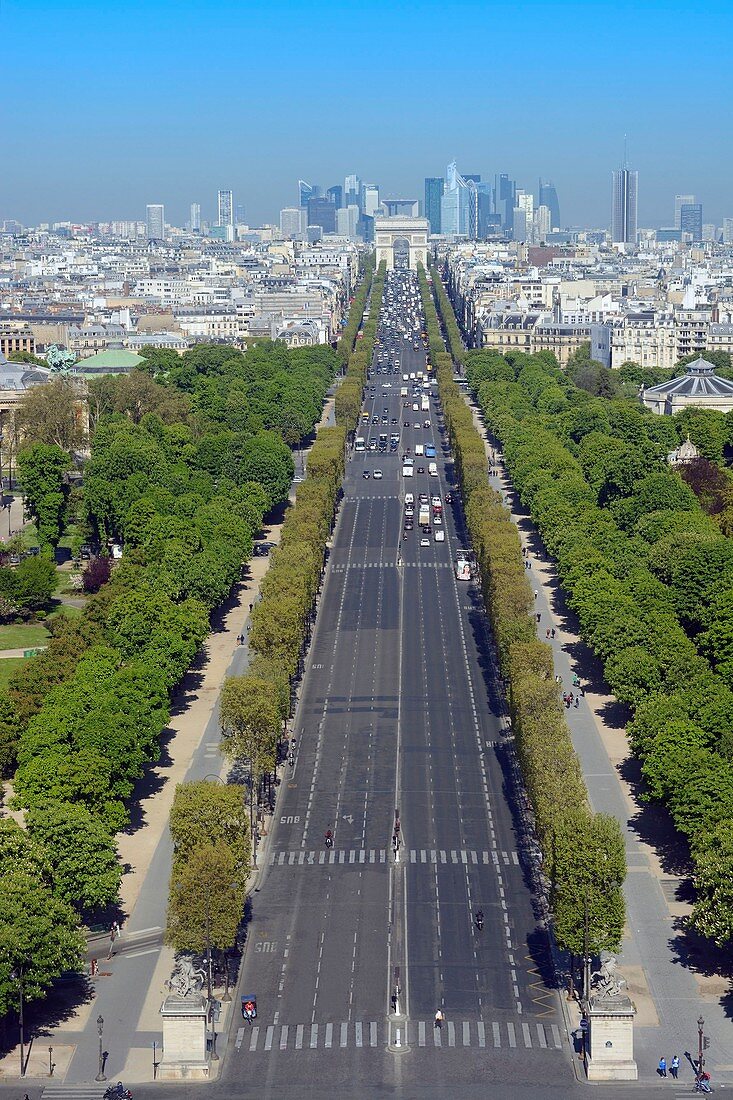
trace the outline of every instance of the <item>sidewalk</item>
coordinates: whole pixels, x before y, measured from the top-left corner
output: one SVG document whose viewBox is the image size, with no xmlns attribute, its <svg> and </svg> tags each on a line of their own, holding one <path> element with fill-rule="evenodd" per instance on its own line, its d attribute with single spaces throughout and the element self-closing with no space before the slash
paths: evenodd
<svg viewBox="0 0 733 1100">
<path fill-rule="evenodd" d="M 657 1080 L 656 1069 L 659 1058 L 679 1055 L 683 1063 L 681 1081 L 693 1075 L 683 1056 L 687 1050 L 697 1057 L 697 1018 L 702 1015 L 710 1045 L 705 1062 L 715 1085 L 733 1084 L 733 1032 L 730 1026 L 731 999 L 730 982 L 714 965 L 719 954 L 687 935 L 681 923 L 691 910 L 683 847 L 663 810 L 636 802 L 635 793 L 639 765 L 629 754 L 622 709 L 605 686 L 599 662 L 579 638 L 575 618 L 567 608 L 552 561 L 547 556 L 535 527 L 515 496 L 499 450 L 486 442 L 486 453 L 497 474 L 489 480 L 502 495 L 529 555 L 531 582 L 537 594 L 536 607 L 541 616 L 536 632 L 544 642 L 547 628 L 557 631 L 552 646 L 556 672 L 563 677 L 563 690 L 572 690 L 573 674 L 577 674 L 586 690 L 578 708 L 566 710 L 566 717 L 594 810 L 613 815 L 620 822 L 625 841 L 628 872 L 625 888 L 627 924 L 618 965 L 637 1009 L 634 1034 L 640 1084 Z M 487 439 L 480 412 L 467 396 L 477 430 Z"/>
<path fill-rule="evenodd" d="M 251 557 L 246 576 L 225 611 L 217 618 L 199 659 L 189 671 L 172 703 L 172 716 L 161 742 L 161 760 L 140 783 L 145 789 L 133 806 L 133 831 L 118 835 L 118 848 L 125 870 L 121 890 L 121 906 L 127 916 L 117 948 L 107 960 L 109 939 L 90 943 L 89 957 L 99 958 L 99 975 L 91 982 L 89 999 L 70 997 L 68 1004 L 47 1001 L 47 1015 L 59 1021 L 38 1032 L 29 1059 L 28 1077 L 48 1075 L 48 1048 L 53 1045 L 56 1081 L 91 1082 L 97 1072 L 97 1016 L 103 1017 L 107 1078 L 134 1083 L 153 1081 L 153 1042 L 161 1054 L 162 1026 L 159 1012 L 175 962 L 172 950 L 162 945 L 172 853 L 168 819 L 177 783 L 224 775 L 228 769 L 219 748 L 218 698 L 225 676 L 244 674 L 249 662 L 248 645 L 237 645 L 237 636 L 247 633 L 250 607 L 256 602 L 270 558 Z M 0 1061 L 0 1080 L 18 1077 L 19 1051 L 17 1047 Z M 282 520 L 262 530 L 265 541 L 279 543 Z M 334 399 L 328 396 L 318 427 L 332 423 Z M 227 1005 L 223 1005 L 217 1031 L 224 1035 Z"/>
</svg>

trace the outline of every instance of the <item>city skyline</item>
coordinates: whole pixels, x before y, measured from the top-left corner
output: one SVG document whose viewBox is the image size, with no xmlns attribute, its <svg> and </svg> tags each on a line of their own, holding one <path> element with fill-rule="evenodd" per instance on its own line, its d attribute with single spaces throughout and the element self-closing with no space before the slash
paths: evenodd
<svg viewBox="0 0 733 1100">
<path fill-rule="evenodd" d="M 423 180 L 454 158 L 488 178 L 505 171 L 531 192 L 539 175 L 554 181 L 568 225 L 609 226 L 608 178 L 628 132 L 630 160 L 640 174 L 639 225 L 671 225 L 674 194 L 696 194 L 715 223 L 730 215 L 731 156 L 716 138 L 720 122 L 710 105 L 730 100 L 720 66 L 698 68 L 693 82 L 665 62 L 687 22 L 680 3 L 614 6 L 610 25 L 608 2 L 586 7 L 565 2 L 553 8 L 552 19 L 537 2 L 524 6 L 531 35 L 509 27 L 491 61 L 491 93 L 487 92 L 485 40 L 496 12 L 472 2 L 455 7 L 455 20 L 431 2 L 423 6 L 419 17 L 377 4 L 360 4 L 346 13 L 329 4 L 322 9 L 327 66 L 314 66 L 300 34 L 309 28 L 309 9 L 299 2 L 226 13 L 230 34 L 222 41 L 217 0 L 207 12 L 158 0 L 149 8 L 133 1 L 130 18 L 146 16 L 146 35 L 133 55 L 116 33 L 114 14 L 79 0 L 72 32 L 62 10 L 38 0 L 23 7 L 11 0 L 1 13 L 7 77 L 28 89 L 5 129 L 11 169 L 0 196 L 0 216 L 29 224 L 64 219 L 87 221 L 138 217 L 150 201 L 164 202 L 172 223 L 184 224 L 191 202 L 202 203 L 202 217 L 212 221 L 211 198 L 219 187 L 232 188 L 252 225 L 276 221 L 278 210 L 294 203 L 293 178 L 337 180 L 358 169 L 387 196 L 422 195 Z M 733 27 L 733 12 L 714 2 L 695 17 L 696 48 L 715 50 Z M 461 79 L 443 81 L 434 93 L 404 96 L 406 86 L 419 86 L 431 59 Z M 353 65 L 372 76 L 368 97 L 335 96 L 334 89 L 344 86 Z M 233 61 L 242 33 L 259 43 L 244 69 Z M 607 90 L 602 115 L 588 88 L 596 86 L 601 65 Z M 612 26 L 622 26 L 625 9 L 633 13 L 634 35 L 617 40 Z M 694 159 L 678 138 L 693 122 L 698 140 Z M 307 105 L 318 98 L 329 105 L 322 125 L 315 125 Z M 191 67 L 216 71 L 217 81 L 190 81 Z M 551 80 L 555 57 L 562 57 L 562 81 Z M 85 64 L 71 66 L 62 40 Z M 274 58 L 288 80 L 272 81 Z M 44 132 L 42 144 L 26 140 L 32 132 Z"/>
</svg>

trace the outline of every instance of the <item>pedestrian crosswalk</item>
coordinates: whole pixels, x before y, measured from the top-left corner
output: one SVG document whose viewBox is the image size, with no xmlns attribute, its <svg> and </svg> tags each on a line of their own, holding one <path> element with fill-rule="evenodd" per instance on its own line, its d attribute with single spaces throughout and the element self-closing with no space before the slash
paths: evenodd
<svg viewBox="0 0 733 1100">
<path fill-rule="evenodd" d="M 394 568 L 399 563 L 395 560 L 387 561 L 363 562 L 335 563 L 331 567 L 334 572 L 344 572 L 348 570 L 376 568 L 377 569 Z M 399 565 L 407 569 L 413 568 L 448 569 L 452 568 L 452 563 L 449 561 L 420 561 L 400 560 Z"/>
<path fill-rule="evenodd" d="M 333 848 L 329 850 L 296 850 L 273 852 L 270 857 L 270 866 L 356 864 L 385 864 L 393 859 L 392 849 L 339 849 Z M 518 851 L 492 850 L 488 851 L 466 850 L 452 850 L 400 849 L 400 859 L 408 863 L 416 864 L 512 865 L 520 866 L 520 857 Z"/>
<path fill-rule="evenodd" d="M 561 1051 L 563 1042 L 559 1026 L 555 1024 L 521 1021 L 488 1022 L 472 1020 L 446 1020 L 441 1028 L 436 1028 L 432 1020 L 406 1021 L 403 1041 L 412 1047 L 432 1049 L 471 1048 L 506 1051 L 534 1049 L 552 1051 Z M 288 1025 L 284 1024 L 254 1025 L 238 1029 L 235 1044 L 237 1050 L 253 1053 L 269 1053 L 273 1051 L 293 1051 L 374 1048 L 386 1045 L 389 1041 L 389 1022 L 383 1021 L 352 1021 Z"/>
<path fill-rule="evenodd" d="M 74 1084 L 55 1083 L 44 1086 L 41 1095 L 42 1100 L 101 1100 L 110 1083 Z"/>
</svg>

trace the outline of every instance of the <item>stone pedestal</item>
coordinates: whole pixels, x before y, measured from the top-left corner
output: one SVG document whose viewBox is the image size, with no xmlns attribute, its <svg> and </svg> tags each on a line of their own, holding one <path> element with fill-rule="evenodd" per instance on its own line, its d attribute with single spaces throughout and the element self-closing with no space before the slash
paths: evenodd
<svg viewBox="0 0 733 1100">
<path fill-rule="evenodd" d="M 629 996 L 621 994 L 614 996 L 592 996 L 586 1004 L 586 1014 L 589 1024 L 586 1036 L 585 1065 L 588 1079 L 594 1081 L 619 1081 L 638 1080 L 638 1070 L 633 1054 L 633 1020 L 636 1010 Z"/>
<path fill-rule="evenodd" d="M 209 1062 L 207 1052 L 207 1031 L 208 1003 L 206 997 L 200 994 L 191 994 L 186 996 L 168 995 L 160 1009 L 163 1020 L 163 1051 L 157 1075 L 162 1080 L 207 1078 L 209 1074 Z"/>
</svg>

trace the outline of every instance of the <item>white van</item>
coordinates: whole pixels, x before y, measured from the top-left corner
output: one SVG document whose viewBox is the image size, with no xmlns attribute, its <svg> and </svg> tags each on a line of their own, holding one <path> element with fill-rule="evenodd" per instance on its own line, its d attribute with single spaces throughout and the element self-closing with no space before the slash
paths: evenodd
<svg viewBox="0 0 733 1100">
<path fill-rule="evenodd" d="M 424 444 L 416 444 L 414 448 L 415 456 L 418 457 L 424 457 Z"/>
<path fill-rule="evenodd" d="M 434 532 L 434 542 L 445 542 L 445 530 L 441 527 L 437 527 Z"/>
<path fill-rule="evenodd" d="M 403 465 L 402 469 L 402 473 L 404 477 L 413 477 L 413 465 Z"/>
<path fill-rule="evenodd" d="M 404 500 L 405 506 L 414 506 L 414 495 L 410 492 L 406 492 Z"/>
<path fill-rule="evenodd" d="M 431 462 L 428 468 L 429 475 L 433 477 L 437 477 L 438 472 L 437 467 L 437 463 Z"/>
</svg>

